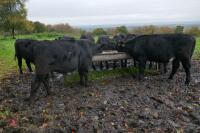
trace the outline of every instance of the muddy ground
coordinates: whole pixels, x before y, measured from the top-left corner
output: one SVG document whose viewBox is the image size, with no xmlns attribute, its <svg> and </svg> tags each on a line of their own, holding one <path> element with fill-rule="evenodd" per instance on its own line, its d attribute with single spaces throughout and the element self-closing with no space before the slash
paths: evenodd
<svg viewBox="0 0 200 133">
<path fill-rule="evenodd" d="M 71 132 L 90 133 L 115 133 L 134 132 L 141 133 L 145 132 L 160 133 L 172 133 L 170 132 L 180 133 L 184 132 L 189 133 L 200 133 L 200 82 L 200 63 L 197 61 L 193 61 L 191 71 L 193 79 L 189 87 L 184 85 L 185 75 L 184 71 L 180 69 L 179 70 L 172 81 L 167 80 L 169 73 L 164 75 L 148 76 L 144 82 L 139 82 L 130 76 L 121 77 L 113 79 L 108 79 L 101 81 L 90 82 L 87 88 L 82 87 L 77 83 L 71 86 L 64 86 L 62 80 L 55 80 L 52 91 L 56 94 L 45 97 L 46 93 L 42 88 L 38 91 L 36 100 L 33 104 L 29 105 L 24 101 L 24 98 L 29 96 L 31 76 L 26 73 L 23 78 L 19 80 L 19 75 L 15 75 L 9 76 L 1 81 L 0 90 L 0 111 L 3 112 L 0 116 L 0 132 L 7 133 L 57 133 L 67 133 Z"/>
</svg>

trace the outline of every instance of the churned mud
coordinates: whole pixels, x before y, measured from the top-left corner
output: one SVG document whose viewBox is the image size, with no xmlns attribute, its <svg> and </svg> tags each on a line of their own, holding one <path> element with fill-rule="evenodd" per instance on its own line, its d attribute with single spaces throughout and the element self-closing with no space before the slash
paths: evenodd
<svg viewBox="0 0 200 133">
<path fill-rule="evenodd" d="M 42 86 L 37 93 L 35 101 L 30 105 L 24 101 L 24 98 L 28 97 L 30 90 L 31 74 L 25 74 L 20 80 L 18 75 L 11 75 L 2 80 L 1 79 L 0 92 L 0 132 L 7 133 L 71 133 L 69 132 L 78 133 L 124 133 L 129 132 L 144 133 L 142 132 L 151 133 L 169 133 L 173 132 L 178 133 L 196 133 L 200 132 L 200 63 L 197 61 L 193 61 L 191 70 L 192 76 L 192 81 L 189 87 L 184 85 L 185 75 L 184 70 L 180 69 L 179 70 L 172 81 L 167 80 L 169 73 L 162 75 L 147 76 L 144 82 L 140 82 L 130 76 L 116 78 L 90 82 L 87 88 L 82 87 L 76 83 L 71 86 L 65 86 L 62 80 L 54 80 L 52 84 L 52 90 L 55 94 L 45 97 L 46 93 Z"/>
</svg>

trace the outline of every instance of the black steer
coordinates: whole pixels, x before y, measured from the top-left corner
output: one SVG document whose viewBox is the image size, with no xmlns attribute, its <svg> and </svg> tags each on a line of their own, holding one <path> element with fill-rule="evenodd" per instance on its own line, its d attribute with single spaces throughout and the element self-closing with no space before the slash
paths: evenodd
<svg viewBox="0 0 200 133">
<path fill-rule="evenodd" d="M 80 38 L 81 39 L 87 39 L 91 41 L 93 43 L 95 43 L 95 40 L 91 34 L 82 34 Z"/>
<path fill-rule="evenodd" d="M 31 63 L 33 63 L 33 50 L 34 44 L 36 41 L 37 40 L 27 39 L 18 39 L 17 41 L 16 39 L 15 46 L 15 57 L 16 57 L 18 61 L 18 65 L 20 74 L 22 74 L 23 73 L 22 68 L 22 59 L 25 59 L 26 63 L 27 66 L 30 72 L 32 72 Z"/>
<path fill-rule="evenodd" d="M 102 50 L 104 51 L 111 50 L 115 49 L 115 45 L 113 41 L 110 39 L 108 35 L 103 35 L 99 36 L 99 37 L 97 41 L 97 44 L 101 44 L 104 45 L 103 49 Z M 107 61 L 105 61 L 106 67 L 106 69 L 109 69 L 109 62 Z M 102 71 L 103 67 L 103 63 L 101 60 L 100 64 L 100 68 Z"/>
<path fill-rule="evenodd" d="M 87 33 L 88 34 L 82 34 L 80 38 L 81 39 L 86 39 L 90 41 L 93 46 L 95 44 L 95 40 L 91 34 Z M 92 66 L 93 70 L 96 70 L 96 67 L 94 62 L 92 62 Z"/>
<path fill-rule="evenodd" d="M 121 44 L 124 43 L 127 37 L 127 35 L 123 34 L 118 34 L 113 37 L 113 41 L 117 44 Z"/>
<path fill-rule="evenodd" d="M 66 73 L 78 70 L 80 77 L 80 81 L 81 85 L 83 85 L 87 86 L 88 76 L 88 70 L 91 64 L 92 60 L 92 55 L 101 48 L 101 45 L 97 45 L 93 46 L 90 45 L 90 41 L 84 40 L 78 40 L 74 42 L 57 40 L 58 41 L 44 41 L 36 42 L 34 47 L 33 52 L 35 67 L 35 76 L 31 84 L 31 89 L 30 96 L 27 100 L 31 100 L 42 83 L 44 84 L 47 94 L 49 94 L 49 85 L 48 81 L 49 77 L 49 73 L 52 72 Z"/>
<path fill-rule="evenodd" d="M 168 63 L 170 59 L 173 59 L 172 67 L 172 71 L 169 77 L 171 80 L 179 67 L 180 62 L 181 62 L 184 68 L 186 73 L 186 77 L 185 84 L 189 84 L 191 77 L 190 78 L 191 57 L 195 48 L 195 42 L 196 44 L 195 38 L 189 35 L 179 34 L 165 34 L 163 35 L 143 35 L 129 41 L 119 47 L 119 50 L 123 51 L 127 53 L 139 62 L 139 79 L 143 79 L 144 77 L 144 71 L 146 63 L 147 60 L 152 61 L 163 63 Z"/>
<path fill-rule="evenodd" d="M 114 36 L 112 40 L 113 40 L 116 46 L 117 47 L 127 41 L 127 39 L 131 39 L 129 38 L 131 37 L 124 34 L 118 34 Z M 127 67 L 127 59 L 123 60 L 120 60 L 121 64 L 121 67 Z M 114 66 L 116 66 L 116 60 L 114 63 Z"/>
<path fill-rule="evenodd" d="M 63 37 L 59 37 L 56 39 L 54 40 L 61 40 L 69 41 L 73 41 L 77 40 L 73 37 L 69 36 L 61 36 Z"/>
<path fill-rule="evenodd" d="M 159 70 L 161 74 L 163 74 L 167 72 L 167 64 L 165 63 L 155 63 L 151 61 L 150 63 L 149 61 L 149 69 L 152 69 L 154 63 L 155 65 L 157 70 Z M 131 40 L 141 35 L 133 34 L 127 34 L 124 40 L 124 43 L 129 41 L 130 40 Z M 134 65 L 136 68 L 137 65 L 136 60 L 134 60 Z"/>
<path fill-rule="evenodd" d="M 124 43 L 135 38 L 136 37 L 140 35 L 132 34 L 127 34 L 125 37 L 124 39 L 123 37 Z"/>
</svg>

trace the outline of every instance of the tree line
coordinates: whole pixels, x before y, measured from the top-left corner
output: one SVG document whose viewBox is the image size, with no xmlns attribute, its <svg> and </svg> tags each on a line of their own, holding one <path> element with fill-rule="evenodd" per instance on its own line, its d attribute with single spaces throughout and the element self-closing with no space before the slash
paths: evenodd
<svg viewBox="0 0 200 133">
<path fill-rule="evenodd" d="M 0 0 L 0 34 L 6 35 L 10 35 L 11 34 L 13 38 L 15 38 L 15 34 L 23 34 L 34 33 L 51 32 L 55 31 L 56 32 L 71 33 L 82 32 L 82 30 L 80 29 L 71 27 L 70 25 L 66 23 L 66 24 L 47 25 L 43 24 L 45 23 L 37 22 L 33 22 L 27 19 L 27 10 L 25 7 L 25 2 L 26 4 L 27 0 Z"/>
<path fill-rule="evenodd" d="M 49 32 L 53 32 L 77 34 L 81 34 L 87 32 L 83 30 L 78 28 L 75 28 L 66 23 L 65 24 L 47 25 L 43 23 L 39 22 L 33 22 L 27 19 L 27 10 L 25 7 L 25 2 L 28 0 L 0 0 L 0 34 L 6 35 L 10 35 L 11 34 L 13 38 L 15 38 L 15 34 L 25 34 L 36 33 Z M 97 28 L 90 32 L 95 36 L 104 35 L 115 35 L 119 33 L 123 33 L 125 34 L 129 33 L 138 34 L 155 34 L 176 33 L 184 33 L 196 36 L 200 36 L 200 28 L 196 26 L 190 27 L 178 26 L 174 27 L 164 26 L 155 26 L 152 25 L 148 26 L 144 26 L 132 28 L 128 28 L 125 26 L 120 26 L 118 27 L 105 29 L 101 28 Z"/>
<path fill-rule="evenodd" d="M 189 34 L 195 36 L 200 36 L 200 28 L 197 26 L 188 27 L 180 26 L 179 25 L 174 27 L 166 26 L 158 26 L 148 25 L 150 26 L 145 26 L 130 28 L 124 27 L 126 26 L 121 26 L 113 28 L 106 29 L 100 28 L 94 29 L 92 32 L 92 34 L 96 36 L 103 35 L 115 35 L 119 33 L 128 34 L 126 33 L 139 34 L 158 34 L 175 33 L 182 33 Z"/>
</svg>

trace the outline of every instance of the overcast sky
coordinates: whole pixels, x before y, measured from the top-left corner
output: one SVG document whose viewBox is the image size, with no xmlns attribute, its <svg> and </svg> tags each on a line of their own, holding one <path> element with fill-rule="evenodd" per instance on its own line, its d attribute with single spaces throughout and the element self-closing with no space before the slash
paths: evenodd
<svg viewBox="0 0 200 133">
<path fill-rule="evenodd" d="M 40 21 L 47 24 L 66 23 L 70 23 L 68 24 L 76 26 L 85 25 L 93 25 L 116 24 L 141 24 L 145 23 L 149 24 L 170 23 L 183 22 L 187 22 L 200 21 L 200 0 L 29 0 L 27 3 L 28 14 L 28 18 L 33 21 Z"/>
</svg>

